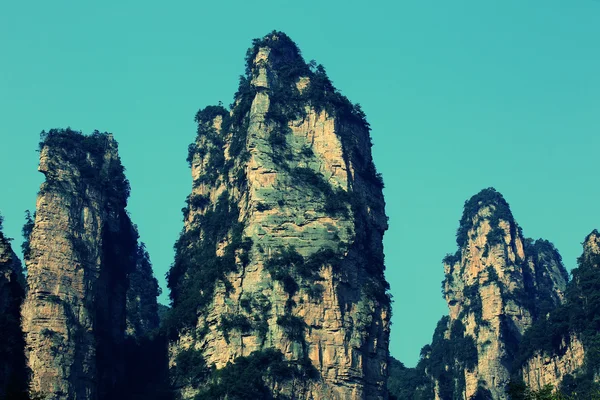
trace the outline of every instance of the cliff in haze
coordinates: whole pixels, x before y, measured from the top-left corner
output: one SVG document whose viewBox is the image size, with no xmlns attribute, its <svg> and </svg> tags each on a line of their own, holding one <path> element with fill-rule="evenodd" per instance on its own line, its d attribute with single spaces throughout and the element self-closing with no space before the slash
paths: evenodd
<svg viewBox="0 0 600 400">
<path fill-rule="evenodd" d="M 537 320 L 543 318 L 563 301 L 568 275 L 557 251 L 552 244 L 544 240 L 524 239 L 521 229 L 515 221 L 508 204 L 500 193 L 489 187 L 466 201 L 457 234 L 458 252 L 446 256 L 443 261 L 445 274 L 442 290 L 449 307 L 449 316 L 443 318 L 438 324 L 431 344 L 423 348 L 416 378 L 412 376 L 415 398 L 451 400 L 466 399 L 508 399 L 507 390 L 513 374 L 513 365 L 519 354 L 519 344 L 524 333 Z"/>
<path fill-rule="evenodd" d="M 296 45 L 283 33 L 274 32 L 261 39 L 256 39 L 246 55 L 247 69 L 230 110 L 214 105 L 197 112 L 198 134 L 188 153 L 194 185 L 184 210 L 184 228 L 176 247 L 176 259 L 167 277 L 173 305 L 167 325 L 171 335 L 170 360 L 172 384 L 183 399 L 215 399 L 242 394 L 247 398 L 386 399 L 390 305 L 384 273 L 382 238 L 387 226 L 381 180 L 372 162 L 369 129 L 359 105 L 353 105 L 332 86 L 322 66 L 304 62 Z"/>
<path fill-rule="evenodd" d="M 39 169 L 46 178 L 39 191 L 34 223 L 28 238 L 26 254 L 28 292 L 22 310 L 23 326 L 26 336 L 28 365 L 31 370 L 31 395 L 52 399 L 100 399 L 117 398 L 125 377 L 125 339 L 128 297 L 136 299 L 136 294 L 128 294 L 130 274 L 135 272 L 138 259 L 138 234 L 125 209 L 129 192 L 129 185 L 118 155 L 117 143 L 110 134 L 95 132 L 88 137 L 66 128 L 42 133 Z M 131 317 L 133 329 L 146 326 L 146 322 L 134 323 L 135 317 Z"/>
<path fill-rule="evenodd" d="M 20 308 L 25 295 L 25 282 L 22 269 L 22 265 L 11 247 L 10 240 L 2 233 L 2 217 L 0 214 L 0 330 L 1 334 L 0 347 L 0 399 L 25 399 L 27 378 L 24 353 L 24 341 L 20 319 Z"/>
</svg>

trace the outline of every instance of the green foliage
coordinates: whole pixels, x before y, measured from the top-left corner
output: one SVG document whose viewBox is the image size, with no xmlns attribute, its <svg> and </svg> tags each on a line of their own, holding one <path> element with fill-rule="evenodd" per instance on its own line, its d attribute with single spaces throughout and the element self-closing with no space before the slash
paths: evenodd
<svg viewBox="0 0 600 400">
<path fill-rule="evenodd" d="M 206 208 L 210 203 L 210 199 L 208 195 L 193 194 L 195 195 L 188 196 L 188 198 L 186 202 L 191 210 L 198 210 L 198 209 L 202 210 Z"/>
<path fill-rule="evenodd" d="M 161 294 L 161 290 L 156 279 L 153 275 L 152 264 L 144 243 L 141 243 L 137 248 L 135 255 L 135 270 L 128 274 L 128 281 L 129 285 L 127 293 L 127 313 L 128 319 L 133 325 L 135 332 L 139 334 L 159 328 L 159 322 L 157 297 Z"/>
<path fill-rule="evenodd" d="M 74 165 L 80 172 L 82 183 L 101 188 L 108 197 L 110 202 L 121 207 L 125 207 L 130 191 L 129 183 L 124 174 L 124 168 L 118 159 L 111 159 L 106 166 L 104 156 L 109 149 L 117 150 L 117 143 L 109 133 L 102 133 L 96 130 L 92 134 L 87 136 L 77 131 L 66 129 L 53 129 L 47 132 L 41 131 L 39 147 L 41 151 L 45 147 L 52 151 L 60 152 L 64 160 Z M 59 184 L 49 179 L 48 183 Z"/>
<path fill-rule="evenodd" d="M 264 203 L 260 202 L 262 203 L 258 203 L 256 207 L 257 211 L 261 212 L 269 210 L 272 208 L 270 204 Z"/>
<path fill-rule="evenodd" d="M 450 400 L 460 398 L 465 386 L 464 370 L 472 371 L 477 364 L 478 360 L 478 355 L 476 345 L 473 337 L 469 335 L 465 335 L 465 327 L 459 320 L 455 321 L 450 328 L 450 335 L 449 339 L 445 339 L 445 333 L 448 328 L 449 321 L 449 317 L 445 316 L 439 321 L 433 336 L 431 345 L 424 347 L 421 354 L 422 358 L 417 368 L 422 371 L 427 370 L 429 375 L 434 378 L 439 382 L 439 386 L 440 396 L 442 400 Z"/>
<path fill-rule="evenodd" d="M 563 389 L 566 394 L 577 393 L 578 398 L 588 398 L 598 392 L 600 386 L 594 382 L 594 377 L 600 370 L 600 295 L 600 255 L 587 256 L 583 255 L 578 260 L 578 267 L 572 271 L 573 278 L 567 285 L 565 302 L 550 312 L 546 318 L 542 318 L 526 331 L 521 342 L 518 353 L 519 357 L 515 361 L 515 369 L 519 368 L 528 359 L 537 352 L 562 355 L 566 349 L 562 344 L 569 343 L 572 335 L 576 336 L 583 344 L 585 351 L 584 367 L 575 377 L 571 377 Z M 548 249 L 548 243 L 542 243 L 538 245 Z"/>
<path fill-rule="evenodd" d="M 464 208 L 457 232 L 456 237 L 458 247 L 461 248 L 466 245 L 468 238 L 468 232 L 473 225 L 473 219 L 482 208 L 489 206 L 494 208 L 490 221 L 492 228 L 497 227 L 500 219 L 507 221 L 512 227 L 516 227 L 516 225 L 508 204 L 501 194 L 491 187 L 481 191 L 465 202 Z"/>
<path fill-rule="evenodd" d="M 585 394 L 574 393 L 569 395 L 565 394 L 559 390 L 557 390 L 551 385 L 547 385 L 539 391 L 534 391 L 529 388 L 521 381 L 511 381 L 509 385 L 507 393 L 510 400 L 577 400 L 581 399 L 592 400 L 596 400 L 600 399 L 600 391 L 592 391 Z"/>
<path fill-rule="evenodd" d="M 229 331 L 236 330 L 243 334 L 248 332 L 252 329 L 252 325 L 246 316 L 239 314 L 226 314 L 221 316 L 221 320 L 218 326 L 219 331 L 222 333 L 227 343 L 229 343 Z"/>
<path fill-rule="evenodd" d="M 287 313 L 277 318 L 277 324 L 281 326 L 284 330 L 289 339 L 300 342 L 304 342 L 304 335 L 306 324 L 301 317 L 291 315 Z"/>
<path fill-rule="evenodd" d="M 505 230 L 498 226 L 494 226 L 487 235 L 487 241 L 489 246 L 492 246 L 497 244 L 501 244 L 505 243 L 504 239 L 505 235 Z"/>
<path fill-rule="evenodd" d="M 35 211 L 33 215 L 33 219 L 29 210 L 25 210 L 25 223 L 22 229 L 23 243 L 22 241 L 21 247 L 24 259 L 27 260 L 30 258 L 30 250 L 31 252 L 30 243 L 30 237 L 34 227 Z"/>
<path fill-rule="evenodd" d="M 448 265 L 452 267 L 453 266 L 457 263 L 460 262 L 461 258 L 460 250 L 459 250 L 453 254 L 449 253 L 443 258 L 442 263 Z"/>
<path fill-rule="evenodd" d="M 304 263 L 304 258 L 296 250 L 292 245 L 286 248 L 282 248 L 276 253 L 265 263 L 265 267 L 273 279 L 281 283 L 286 293 L 291 297 L 299 290 L 299 286 L 293 276 L 298 267 Z"/>
<path fill-rule="evenodd" d="M 281 32 L 273 31 L 264 37 L 253 40 L 252 46 L 246 53 L 246 76 L 241 79 L 240 86 L 246 85 L 253 78 L 254 66 L 254 60 L 261 47 L 268 47 L 270 51 L 269 61 L 277 79 L 271 82 L 270 93 L 270 106 L 266 118 L 281 128 L 286 128 L 289 121 L 296 119 L 304 115 L 304 104 L 311 104 L 318 112 L 325 110 L 331 115 L 336 115 L 349 123 L 354 124 L 368 130 L 369 126 L 364 113 L 359 104 L 354 105 L 333 86 L 327 75 L 324 67 L 313 62 L 307 64 L 304 60 L 298 47 L 288 36 Z M 295 83 L 302 77 L 309 77 L 309 85 L 301 94 Z"/>
<path fill-rule="evenodd" d="M 499 280 L 499 278 L 495 268 L 491 265 L 487 267 L 486 270 L 488 277 L 486 284 L 488 284 L 492 282 L 498 282 Z"/>
<path fill-rule="evenodd" d="M 272 306 L 268 298 L 263 293 L 255 293 L 250 296 L 245 296 L 240 299 L 240 305 L 242 309 L 249 317 L 242 316 L 247 320 L 242 323 L 242 329 L 237 329 L 243 332 L 252 329 L 256 332 L 263 342 L 268 332 L 268 322 L 269 316 Z"/>
<path fill-rule="evenodd" d="M 483 306 L 480 294 L 479 288 L 479 284 L 476 282 L 471 285 L 464 288 L 464 298 L 469 300 L 469 304 L 464 306 L 461 312 L 462 313 L 472 312 L 474 314 L 476 323 L 480 325 L 486 324 L 488 322 L 483 320 Z"/>
<path fill-rule="evenodd" d="M 417 368 L 406 368 L 403 363 L 390 356 L 388 371 L 389 369 L 388 390 L 390 396 L 390 400 L 430 400 L 431 396 L 425 396 L 424 389 L 430 382 L 422 371 Z"/>
<path fill-rule="evenodd" d="M 172 373 L 176 380 L 176 384 L 174 386 L 190 385 L 191 387 L 196 388 L 204 381 L 209 374 L 210 371 L 207 367 L 201 351 L 190 348 L 178 353 L 175 359 L 175 367 Z"/>
<path fill-rule="evenodd" d="M 285 248 L 281 248 L 265 263 L 265 267 L 273 279 L 280 282 L 286 292 L 291 297 L 296 294 L 298 290 L 302 289 L 306 291 L 311 299 L 319 299 L 323 292 L 323 287 L 315 282 L 322 280 L 320 276 L 320 269 L 325 265 L 331 265 L 334 269 L 338 268 L 341 259 L 340 255 L 330 248 L 323 248 L 306 258 L 299 254 L 293 246 L 290 246 Z"/>
<path fill-rule="evenodd" d="M 228 192 L 223 192 L 213 207 L 209 207 L 205 214 L 197 216 L 193 224 L 195 228 L 183 232 L 175 245 L 176 256 L 173 264 L 167 275 L 167 280 L 173 307 L 166 325 L 173 335 L 181 328 L 195 326 L 199 312 L 212 298 L 215 286 L 218 281 L 227 286 L 226 274 L 237 270 L 242 265 L 249 263 L 249 253 L 252 243 L 250 239 L 242 237 L 243 225 L 238 221 L 239 211 L 236 205 L 230 202 Z M 217 256 L 216 252 L 218 243 L 228 238 L 228 244 L 225 248 L 223 256 Z M 235 261 L 239 257 L 241 265 Z"/>
<path fill-rule="evenodd" d="M 531 298 L 530 302 L 535 305 L 534 310 L 536 319 L 543 318 L 556 307 L 558 300 L 555 290 L 555 286 L 552 275 L 549 271 L 554 271 L 557 269 L 563 279 L 568 282 L 569 276 L 562 262 L 562 258 L 553 244 L 547 240 L 539 239 L 535 241 L 527 238 L 524 242 L 524 249 L 525 253 L 533 262 L 535 266 L 534 270 L 535 276 L 524 275 L 524 279 Z M 531 283 L 527 281 L 535 281 L 535 286 Z"/>
<path fill-rule="evenodd" d="M 219 106 L 208 106 L 198 111 L 195 117 L 195 122 L 200 123 L 212 123 L 214 119 L 220 116 L 224 119 L 229 118 L 229 113 L 223 106 L 217 105 Z"/>
<path fill-rule="evenodd" d="M 287 143 L 286 140 L 286 130 L 280 130 L 274 129 L 269 133 L 268 140 L 269 143 L 273 149 L 274 150 L 278 150 L 285 149 Z"/>
<path fill-rule="evenodd" d="M 316 172 L 310 168 L 302 167 L 297 167 L 290 170 L 290 175 L 295 182 L 302 182 L 302 184 L 307 185 L 317 193 L 322 195 L 325 201 L 324 210 L 327 214 L 334 215 L 340 215 L 347 216 L 351 198 L 349 193 L 341 187 L 334 188 L 329 182 L 327 182 L 322 174 Z"/>
<path fill-rule="evenodd" d="M 194 400 L 241 400 L 274 399 L 270 387 L 276 383 L 282 383 L 294 379 L 303 380 L 311 379 L 314 375 L 314 368 L 301 361 L 287 361 L 279 350 L 271 349 L 267 349 L 260 351 L 255 351 L 248 356 L 236 358 L 233 363 L 228 363 L 226 367 L 218 370 L 212 370 L 207 383 Z"/>
<path fill-rule="evenodd" d="M 12 268 L 11 264 L 19 261 L 13 259 L 4 264 L 0 264 L 0 333 L 2 339 L 0 343 L 0 398 L 23 400 L 27 399 L 26 395 L 27 387 L 27 370 L 25 356 L 25 342 L 23 333 L 21 329 L 21 306 L 25 296 L 25 288 L 23 284 L 23 277 L 20 270 Z M 3 236 L 0 230 L 0 240 L 7 240 Z"/>
</svg>

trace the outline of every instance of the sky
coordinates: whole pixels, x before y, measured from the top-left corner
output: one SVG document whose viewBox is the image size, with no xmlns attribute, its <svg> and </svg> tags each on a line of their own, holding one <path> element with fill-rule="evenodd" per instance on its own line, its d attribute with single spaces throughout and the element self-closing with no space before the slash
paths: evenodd
<svg viewBox="0 0 600 400">
<path fill-rule="evenodd" d="M 231 102 L 244 67 L 244 55 L 252 40 L 274 30 L 284 31 L 299 45 L 306 60 L 314 59 L 325 66 L 332 81 L 350 100 L 361 104 L 372 127 L 374 160 L 385 181 L 386 206 L 390 227 L 384 239 L 387 273 L 394 301 L 390 353 L 410 367 L 418 361 L 420 347 L 430 342 L 437 320 L 448 311 L 440 291 L 443 274 L 441 259 L 456 250 L 455 234 L 465 200 L 484 188 L 493 186 L 505 196 L 526 237 L 550 239 L 560 251 L 568 269 L 575 267 L 583 239 L 593 228 L 600 228 L 600 0 L 480 0 L 312 1 L 180 1 L 130 0 L 91 2 L 65 0 L 0 1 L 0 211 L 5 217 L 4 228 L 18 250 L 25 209 L 33 210 L 42 175 L 37 170 L 39 132 L 66 126 L 89 133 L 95 129 L 114 133 L 132 190 L 128 208 L 150 253 L 156 275 L 164 290 L 161 302 L 169 304 L 164 276 L 173 259 L 173 245 L 182 227 L 181 209 L 191 189 L 191 175 L 186 163 L 187 147 L 195 138 L 194 112 L 207 105 Z"/>
</svg>

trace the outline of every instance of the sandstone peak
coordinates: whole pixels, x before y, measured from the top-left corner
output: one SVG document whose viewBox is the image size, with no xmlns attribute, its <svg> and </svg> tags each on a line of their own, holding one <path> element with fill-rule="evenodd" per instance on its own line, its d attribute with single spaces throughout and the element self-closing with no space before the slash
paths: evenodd
<svg viewBox="0 0 600 400">
<path fill-rule="evenodd" d="M 523 333 L 536 320 L 558 305 L 563 297 L 568 276 L 557 251 L 551 243 L 544 240 L 523 239 L 522 230 L 515 221 L 509 205 L 502 195 L 493 188 L 486 188 L 466 201 L 457 232 L 458 251 L 444 258 L 445 279 L 443 285 L 443 292 L 449 307 L 449 317 L 441 321 L 431 347 L 426 364 L 436 368 L 427 367 L 434 379 L 433 391 L 438 398 L 446 399 L 479 396 L 483 398 L 507 399 L 506 389 L 511 377 L 510 366 L 516 355 L 518 343 Z M 447 382 L 450 370 L 453 383 Z"/>
<path fill-rule="evenodd" d="M 600 255 L 600 233 L 595 228 L 585 239 L 583 244 L 584 248 L 584 252 L 583 257 L 591 257 Z"/>
<path fill-rule="evenodd" d="M 171 339 L 171 378 L 181 384 L 180 395 L 185 399 L 205 395 L 224 399 L 237 388 L 224 386 L 207 367 L 214 365 L 220 377 L 238 373 L 241 367 L 263 362 L 287 374 L 274 377 L 266 366 L 255 373 L 257 379 L 251 389 L 277 397 L 342 399 L 347 398 L 384 399 L 387 374 L 390 300 L 384 275 L 382 237 L 387 227 L 382 190 L 383 183 L 373 164 L 369 131 L 363 111 L 334 89 L 323 68 L 305 64 L 296 45 L 284 34 L 275 32 L 255 41 L 246 56 L 247 67 L 229 112 L 220 105 L 204 107 L 196 114 L 197 134 L 188 154 L 193 183 L 184 213 L 184 227 L 176 246 L 176 257 L 167 277 L 173 306 L 167 326 Z M 186 366 L 190 359 L 198 360 L 193 376 Z M 204 375 L 203 381 L 191 378 Z"/>
<path fill-rule="evenodd" d="M 89 400 L 119 397 L 125 386 L 125 334 L 128 309 L 140 309 L 135 304 L 129 303 L 127 298 L 137 300 L 141 294 L 129 292 L 129 281 L 134 272 L 150 274 L 148 261 L 139 270 L 135 269 L 138 256 L 138 233 L 125 208 L 129 194 L 129 186 L 117 150 L 117 144 L 112 135 L 96 131 L 89 135 L 69 129 L 55 129 L 42 133 L 40 145 L 40 170 L 46 178 L 38 194 L 34 225 L 29 236 L 29 251 L 26 259 L 28 291 L 22 310 L 23 325 L 27 346 L 27 356 L 31 372 L 31 395 L 65 400 L 74 398 Z M 155 290 L 149 296 L 156 306 L 157 284 L 146 278 L 145 292 Z"/>
<path fill-rule="evenodd" d="M 457 245 L 461 247 L 465 246 L 469 238 L 467 233 L 472 229 L 476 229 L 479 224 L 484 220 L 490 221 L 492 225 L 497 225 L 501 219 L 513 230 L 517 228 L 509 205 L 500 192 L 491 187 L 482 190 L 465 202 L 463 212 L 457 232 Z"/>
</svg>

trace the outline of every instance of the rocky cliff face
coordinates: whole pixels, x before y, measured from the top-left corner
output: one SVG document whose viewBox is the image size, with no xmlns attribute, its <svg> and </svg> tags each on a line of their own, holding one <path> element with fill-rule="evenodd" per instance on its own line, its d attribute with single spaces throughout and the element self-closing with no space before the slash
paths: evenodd
<svg viewBox="0 0 600 400">
<path fill-rule="evenodd" d="M 600 234 L 595 230 L 584 239 L 582 256 L 578 260 L 579 267 L 573 270 L 573 280 L 569 282 L 565 303 L 550 313 L 547 318 L 540 320 L 525 336 L 519 352 L 522 356 L 521 367 L 521 375 L 525 384 L 533 390 L 539 390 L 549 384 L 567 394 L 587 398 L 593 390 L 600 389 L 595 383 L 598 379 L 600 368 L 600 361 L 596 355 L 600 350 L 598 329 L 600 325 L 597 321 L 600 314 L 600 303 L 596 300 L 600 287 Z"/>
<path fill-rule="evenodd" d="M 10 241 L 2 232 L 2 216 L 0 216 L 0 330 L 2 337 L 0 341 L 0 399 L 24 399 L 26 395 L 26 373 L 24 353 L 24 341 L 21 327 L 20 310 L 25 293 L 25 283 L 21 263 L 11 248 Z"/>
<path fill-rule="evenodd" d="M 461 399 L 481 395 L 497 399 L 507 399 L 506 389 L 511 377 L 511 369 L 521 337 L 534 321 L 558 305 L 563 297 L 568 276 L 556 249 L 547 241 L 525 240 L 505 200 L 498 192 L 491 188 L 484 190 L 467 201 L 457 234 L 458 251 L 444 259 L 445 280 L 443 284 L 443 291 L 450 310 L 449 317 L 441 321 L 428 354 L 429 361 L 428 374 L 434 378 L 435 399 Z"/>
<path fill-rule="evenodd" d="M 306 65 L 294 43 L 284 34 L 275 32 L 255 42 L 247 56 L 247 69 L 230 112 L 220 107 L 208 107 L 197 114 L 198 136 L 189 153 L 194 186 L 184 213 L 184 231 L 176 245 L 177 255 L 169 276 L 173 308 L 170 319 L 172 380 L 184 398 L 222 398 L 237 391 L 235 374 L 243 373 L 247 379 L 242 390 L 306 399 L 386 399 L 386 388 L 390 307 L 384 275 L 382 236 L 387 227 L 381 181 L 372 163 L 369 129 L 362 112 L 334 89 L 321 66 Z M 253 376 L 249 366 L 258 366 L 259 376 Z M 211 374 L 203 365 L 217 368 Z M 189 364 L 196 365 L 196 372 L 190 370 Z"/>
<path fill-rule="evenodd" d="M 38 195 L 35 222 L 30 238 L 27 262 L 29 290 L 22 311 L 24 329 L 26 336 L 28 365 L 31 369 L 31 393 L 50 399 L 95 399 L 118 398 L 115 392 L 124 374 L 123 345 L 125 339 L 127 275 L 136 268 L 137 233 L 125 210 L 129 189 L 117 151 L 117 144 L 111 135 L 97 132 L 87 137 L 68 129 L 44 132 L 40 146 L 40 170 L 46 177 Z"/>
<path fill-rule="evenodd" d="M 552 352 L 538 351 L 530 358 L 527 361 L 523 367 L 521 372 L 524 383 L 531 389 L 535 391 L 539 391 L 548 385 L 550 385 L 555 388 L 559 388 L 565 376 L 575 374 L 582 368 L 585 358 L 585 351 L 582 342 L 574 335 L 568 338 L 565 338 L 558 348 L 556 353 Z"/>
</svg>

